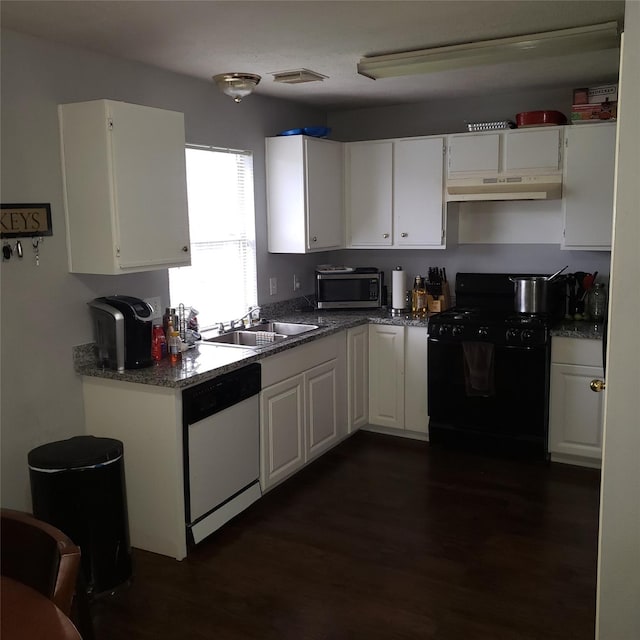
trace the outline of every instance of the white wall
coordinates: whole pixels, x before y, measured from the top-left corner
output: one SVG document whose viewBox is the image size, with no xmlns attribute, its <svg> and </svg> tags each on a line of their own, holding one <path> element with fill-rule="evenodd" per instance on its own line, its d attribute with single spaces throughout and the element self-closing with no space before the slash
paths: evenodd
<svg viewBox="0 0 640 640">
<path fill-rule="evenodd" d="M 46 238 L 40 252 L 40 266 L 36 268 L 29 240 L 24 239 L 25 257 L 2 263 L 1 272 L 1 394 L 1 504 L 6 507 L 29 509 L 30 501 L 26 456 L 28 451 L 37 445 L 83 433 L 84 420 L 80 382 L 72 367 L 72 346 L 93 341 L 92 329 L 86 303 L 96 296 L 118 293 L 143 297 L 160 296 L 164 305 L 168 304 L 167 270 L 119 276 L 94 276 L 67 273 L 57 114 L 57 103 L 107 98 L 184 112 L 187 142 L 254 150 L 259 302 L 291 298 L 294 271 L 309 281 L 319 256 L 270 256 L 266 251 L 266 209 L 264 163 L 264 138 L 285 129 L 325 123 L 325 113 L 275 99 L 250 96 L 238 106 L 210 83 L 134 63 L 79 50 L 4 30 L 2 34 L 1 120 L 2 132 L 2 203 L 51 202 L 53 235 Z M 283 285 L 277 297 L 269 297 L 268 277 L 275 274 Z M 163 233 L 160 227 L 149 232 Z"/>
</svg>

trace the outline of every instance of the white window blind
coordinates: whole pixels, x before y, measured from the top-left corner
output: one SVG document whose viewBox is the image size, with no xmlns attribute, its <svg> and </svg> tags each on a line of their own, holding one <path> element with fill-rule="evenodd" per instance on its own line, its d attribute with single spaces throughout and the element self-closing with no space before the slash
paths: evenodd
<svg viewBox="0 0 640 640">
<path fill-rule="evenodd" d="M 200 329 L 211 328 L 219 322 L 226 322 L 244 315 L 250 306 L 257 304 L 255 229 L 255 218 L 253 184 L 253 160 L 251 152 L 209 147 L 187 146 L 186 151 L 186 165 L 192 266 L 169 269 L 170 305 L 177 308 L 180 303 L 197 309 Z"/>
</svg>

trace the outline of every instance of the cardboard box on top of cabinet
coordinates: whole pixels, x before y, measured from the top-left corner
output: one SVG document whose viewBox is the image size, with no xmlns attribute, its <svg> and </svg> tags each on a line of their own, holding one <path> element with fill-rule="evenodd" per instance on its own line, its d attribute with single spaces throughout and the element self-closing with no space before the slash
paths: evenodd
<svg viewBox="0 0 640 640">
<path fill-rule="evenodd" d="M 609 85 L 602 85 L 588 88 L 588 104 L 598 104 L 603 103 L 608 100 L 610 102 L 617 102 L 617 96 L 618 84 L 613 84 Z"/>
<path fill-rule="evenodd" d="M 617 102 L 617 96 L 618 84 L 611 84 L 609 85 L 602 85 L 591 87 L 577 88 L 573 90 L 573 105 L 601 104 L 607 101 L 612 102 Z"/>
<path fill-rule="evenodd" d="M 573 123 L 590 122 L 599 122 L 609 120 L 615 120 L 617 116 L 617 102 L 605 102 L 597 104 L 573 104 L 570 118 Z"/>
</svg>

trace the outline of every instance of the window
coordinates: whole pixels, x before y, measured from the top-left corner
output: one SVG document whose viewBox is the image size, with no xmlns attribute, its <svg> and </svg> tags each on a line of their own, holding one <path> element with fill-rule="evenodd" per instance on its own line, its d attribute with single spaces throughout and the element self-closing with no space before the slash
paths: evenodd
<svg viewBox="0 0 640 640">
<path fill-rule="evenodd" d="M 176 307 L 180 304 L 197 309 L 200 329 L 211 328 L 218 323 L 241 317 L 251 305 L 257 305 L 255 229 L 255 218 L 253 188 L 253 160 L 251 152 L 198 146 L 186 146 L 187 189 L 191 246 L 191 266 L 168 269 L 171 306 Z"/>
</svg>

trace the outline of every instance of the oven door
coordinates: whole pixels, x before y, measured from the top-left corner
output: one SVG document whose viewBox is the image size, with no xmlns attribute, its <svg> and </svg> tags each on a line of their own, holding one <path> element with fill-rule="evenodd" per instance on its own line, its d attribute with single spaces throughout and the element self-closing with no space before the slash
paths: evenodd
<svg viewBox="0 0 640 640">
<path fill-rule="evenodd" d="M 462 344 L 429 339 L 428 368 L 429 437 L 432 444 L 446 443 L 498 451 L 520 452 L 543 456 L 547 450 L 549 375 L 550 351 L 547 345 L 531 348 L 494 345 L 493 390 L 485 396 L 468 394 Z"/>
</svg>

